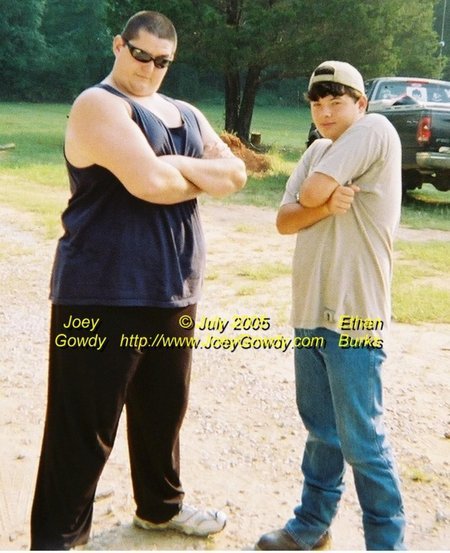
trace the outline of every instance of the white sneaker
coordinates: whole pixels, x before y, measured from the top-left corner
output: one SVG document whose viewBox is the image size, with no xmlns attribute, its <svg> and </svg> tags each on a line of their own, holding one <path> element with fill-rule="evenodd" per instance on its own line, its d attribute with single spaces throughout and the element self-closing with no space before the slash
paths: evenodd
<svg viewBox="0 0 450 553">
<path fill-rule="evenodd" d="M 226 516 L 223 512 L 211 510 L 203 511 L 188 505 L 183 505 L 179 513 L 167 522 L 158 524 L 142 519 L 135 514 L 134 521 L 135 526 L 148 530 L 159 530 L 170 529 L 179 531 L 189 535 L 204 536 L 220 532 L 226 526 Z"/>
</svg>

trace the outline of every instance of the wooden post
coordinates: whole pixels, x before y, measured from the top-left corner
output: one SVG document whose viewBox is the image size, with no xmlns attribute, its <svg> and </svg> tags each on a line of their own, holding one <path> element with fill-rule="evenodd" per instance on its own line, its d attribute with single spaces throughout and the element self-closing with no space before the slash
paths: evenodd
<svg viewBox="0 0 450 553">
<path fill-rule="evenodd" d="M 251 137 L 250 140 L 251 144 L 255 146 L 259 146 L 261 143 L 261 133 L 257 133 L 253 132 L 255 133 L 251 133 Z"/>
</svg>

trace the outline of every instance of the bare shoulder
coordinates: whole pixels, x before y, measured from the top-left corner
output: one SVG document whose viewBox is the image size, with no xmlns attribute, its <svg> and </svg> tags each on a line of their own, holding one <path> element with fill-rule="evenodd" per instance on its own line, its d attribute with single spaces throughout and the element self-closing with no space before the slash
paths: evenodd
<svg viewBox="0 0 450 553">
<path fill-rule="evenodd" d="M 129 128 L 133 126 L 130 107 L 126 101 L 98 87 L 94 87 L 86 90 L 77 97 L 70 112 L 66 131 L 65 146 L 66 157 L 74 165 L 79 167 L 106 161 L 102 157 L 102 149 L 112 148 L 111 142 L 114 136 L 123 136 Z"/>
<path fill-rule="evenodd" d="M 88 88 L 78 96 L 73 104 L 70 117 L 75 118 L 79 118 L 87 122 L 91 122 L 103 117 L 107 114 L 116 113 L 118 116 L 121 112 L 130 113 L 129 107 L 126 101 L 119 97 L 99 87 Z"/>
</svg>

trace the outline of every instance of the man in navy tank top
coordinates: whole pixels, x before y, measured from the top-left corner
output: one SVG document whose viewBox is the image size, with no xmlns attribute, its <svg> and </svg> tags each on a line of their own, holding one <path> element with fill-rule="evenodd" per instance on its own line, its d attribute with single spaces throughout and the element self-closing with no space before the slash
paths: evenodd
<svg viewBox="0 0 450 553">
<path fill-rule="evenodd" d="M 197 200 L 204 193 L 218 198 L 238 191 L 246 182 L 245 164 L 231 153 L 199 110 L 184 102 L 173 100 L 158 92 L 176 51 L 177 35 L 172 23 L 161 13 L 146 11 L 135 14 L 113 41 L 114 64 L 111 73 L 98 85 L 83 92 L 75 101 L 68 122 L 64 150 L 72 195 L 62 217 L 64 233 L 58 243 L 51 280 L 52 315 L 51 320 L 48 401 L 41 456 L 31 517 L 31 550 L 68 550 L 89 540 L 96 486 L 112 448 L 121 412 L 126 404 L 127 430 L 132 481 L 136 504 L 135 525 L 145 529 L 168 529 L 204 536 L 223 530 L 226 515 L 218 511 L 197 509 L 184 503 L 179 464 L 179 433 L 187 405 L 193 347 L 185 346 L 194 333 L 196 308 L 202 283 L 205 250 Z M 179 340 L 170 348 L 167 339 Z"/>
</svg>

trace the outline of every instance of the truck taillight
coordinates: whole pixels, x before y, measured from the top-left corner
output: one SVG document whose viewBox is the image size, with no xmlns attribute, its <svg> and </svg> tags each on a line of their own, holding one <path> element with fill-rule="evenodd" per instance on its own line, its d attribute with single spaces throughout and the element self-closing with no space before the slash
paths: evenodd
<svg viewBox="0 0 450 553">
<path fill-rule="evenodd" d="M 423 116 L 419 121 L 417 132 L 417 140 L 419 144 L 426 144 L 430 141 L 431 137 L 431 116 Z"/>
</svg>

